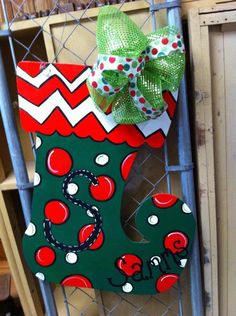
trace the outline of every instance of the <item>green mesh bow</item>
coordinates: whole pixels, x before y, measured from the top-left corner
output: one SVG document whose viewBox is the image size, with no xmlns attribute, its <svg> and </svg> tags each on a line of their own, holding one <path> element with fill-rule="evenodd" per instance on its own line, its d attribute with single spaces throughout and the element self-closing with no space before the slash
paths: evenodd
<svg viewBox="0 0 236 316">
<path fill-rule="evenodd" d="M 112 106 L 112 114 L 115 121 L 120 124 L 134 124 L 142 122 L 146 120 L 155 118 L 160 115 L 166 110 L 167 106 L 162 96 L 163 90 L 173 91 L 177 90 L 183 75 L 185 62 L 184 47 L 183 39 L 178 30 L 174 27 L 165 27 L 151 34 L 144 35 L 135 23 L 126 15 L 122 12 L 111 6 L 105 6 L 100 11 L 97 23 L 97 35 L 98 57 L 97 61 L 87 81 L 88 88 L 91 96 L 96 105 L 105 113 L 111 104 Z"/>
</svg>

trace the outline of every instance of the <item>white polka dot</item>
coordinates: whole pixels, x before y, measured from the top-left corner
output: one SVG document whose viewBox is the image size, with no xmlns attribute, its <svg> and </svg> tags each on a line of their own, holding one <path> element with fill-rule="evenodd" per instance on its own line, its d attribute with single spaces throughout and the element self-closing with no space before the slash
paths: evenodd
<svg viewBox="0 0 236 316">
<path fill-rule="evenodd" d="M 157 216 L 156 215 L 152 215 L 148 217 L 148 223 L 151 225 L 156 225 L 157 224 L 159 220 Z"/>
<path fill-rule="evenodd" d="M 122 286 L 122 288 L 123 292 L 128 293 L 132 292 L 133 288 L 132 284 L 127 282 L 126 284 Z"/>
<path fill-rule="evenodd" d="M 41 180 L 41 179 L 40 175 L 36 172 L 35 171 L 34 178 L 34 186 L 36 186 L 40 184 Z"/>
<path fill-rule="evenodd" d="M 79 189 L 77 184 L 73 183 L 69 183 L 67 188 L 67 192 L 71 195 L 75 195 L 78 191 L 78 189 Z"/>
<path fill-rule="evenodd" d="M 36 231 L 36 227 L 33 223 L 29 223 L 29 224 L 25 232 L 25 235 L 30 236 L 31 236 L 35 235 Z"/>
<path fill-rule="evenodd" d="M 43 281 L 45 280 L 45 277 L 43 273 L 39 272 L 38 271 L 35 275 L 37 278 Z"/>
<path fill-rule="evenodd" d="M 37 136 L 35 142 L 35 148 L 37 149 L 41 146 L 42 142 L 41 138 Z"/>
<path fill-rule="evenodd" d="M 185 202 L 182 206 L 182 210 L 183 212 L 189 214 L 187 213 L 191 213 L 191 210 Z"/>
<path fill-rule="evenodd" d="M 68 263 L 73 264 L 77 262 L 77 257 L 76 253 L 70 252 L 66 254 L 65 258 Z"/>
<path fill-rule="evenodd" d="M 87 214 L 89 217 L 93 217 L 93 215 L 90 210 L 87 210 Z M 96 210 L 97 212 L 98 210 L 98 208 L 96 206 L 92 206 L 92 209 Z"/>
<path fill-rule="evenodd" d="M 107 164 L 109 161 L 109 156 L 106 154 L 102 153 L 102 154 L 97 155 L 95 159 L 96 164 L 103 166 Z"/>
<path fill-rule="evenodd" d="M 150 261 L 152 265 L 157 266 L 160 264 L 161 260 L 162 259 L 158 256 L 154 256 L 150 258 Z"/>
<path fill-rule="evenodd" d="M 183 268 L 185 267 L 187 263 L 187 259 L 181 259 L 180 262 L 180 264 L 181 262 L 180 267 Z"/>
</svg>

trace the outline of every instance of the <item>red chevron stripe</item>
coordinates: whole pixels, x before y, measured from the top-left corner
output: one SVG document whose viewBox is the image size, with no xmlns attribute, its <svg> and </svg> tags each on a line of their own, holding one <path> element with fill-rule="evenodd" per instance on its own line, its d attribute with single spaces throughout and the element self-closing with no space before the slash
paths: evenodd
<svg viewBox="0 0 236 316">
<path fill-rule="evenodd" d="M 87 67 L 83 65 L 63 64 L 53 64 L 64 76 L 67 80 L 72 81 L 82 72 L 83 72 L 86 67 L 87 69 Z M 27 61 L 23 61 L 18 63 L 18 66 L 28 74 L 33 77 L 34 77 L 40 73 L 43 69 L 45 67 L 49 64 L 47 63 L 35 62 Z"/>
<path fill-rule="evenodd" d="M 40 89 L 33 86 L 22 79 L 18 77 L 17 80 L 18 92 L 21 96 L 25 98 L 35 105 L 39 106 L 51 95 L 57 90 L 59 90 L 64 98 L 71 107 L 74 108 L 82 102 L 85 98 L 89 97 L 89 94 L 86 83 L 85 81 L 78 89 L 71 93 L 68 89 L 66 85 L 57 77 L 53 77 L 43 84 Z"/>
<path fill-rule="evenodd" d="M 146 139 L 139 130 L 135 126 L 131 125 L 119 125 L 113 130 L 108 134 L 104 129 L 92 112 L 74 127 L 71 127 L 67 120 L 59 110 L 60 109 L 55 109 L 48 119 L 41 125 L 29 115 L 29 114 L 22 110 L 20 110 L 20 115 L 23 128 L 27 131 L 35 132 L 39 132 L 43 134 L 50 135 L 57 131 L 64 136 L 68 136 L 73 133 L 82 138 L 91 137 L 93 140 L 101 142 L 107 139 L 114 143 L 119 144 L 126 142 L 133 147 L 139 147 L 143 144 L 146 143 L 155 148 L 158 148 L 164 145 L 165 138 L 162 132 L 158 131 L 153 134 Z"/>
</svg>

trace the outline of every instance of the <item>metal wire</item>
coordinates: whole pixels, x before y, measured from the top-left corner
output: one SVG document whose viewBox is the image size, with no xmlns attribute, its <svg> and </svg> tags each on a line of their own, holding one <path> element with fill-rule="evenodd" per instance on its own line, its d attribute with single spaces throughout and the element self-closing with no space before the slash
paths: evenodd
<svg viewBox="0 0 236 316">
<path fill-rule="evenodd" d="M 58 62 L 62 53 L 68 53 L 80 63 L 87 64 L 90 58 L 96 51 L 95 31 L 82 23 L 83 17 L 94 26 L 96 22 L 88 15 L 88 10 L 95 5 L 98 1 L 91 0 L 87 3 L 79 19 L 75 15 L 73 12 L 68 12 L 63 4 L 66 1 L 54 0 L 51 9 L 48 11 L 43 24 L 39 23 L 37 19 L 33 19 L 31 15 L 23 12 L 28 0 L 21 1 L 9 0 L 1 0 L 3 5 L 6 27 L 11 30 L 19 17 L 24 16 L 28 19 L 31 19 L 37 30 L 33 36 L 30 43 L 26 44 L 21 37 L 17 37 L 14 32 L 9 39 L 10 49 L 14 66 L 18 61 L 15 55 L 15 49 L 20 46 L 25 51 L 20 60 L 30 59 L 45 62 L 37 51 L 34 50 L 34 45 L 39 42 L 43 33 L 52 38 L 56 48 L 55 57 L 48 62 Z M 72 315 L 101 316 L 127 316 L 146 315 L 146 316 L 183 315 L 190 316 L 189 309 L 184 315 L 183 296 L 183 292 L 187 293 L 189 290 L 189 282 L 185 282 L 181 290 L 180 284 L 168 291 L 168 295 L 142 296 L 137 296 L 125 294 L 119 294 L 76 288 L 61 288 L 56 287 L 55 293 L 61 298 L 65 305 L 64 311 L 60 311 L 60 315 L 74 316 Z M 123 226 L 128 236 L 132 239 L 141 241 L 145 241 L 142 235 L 135 226 L 135 215 L 139 207 L 146 198 L 154 193 L 165 191 L 176 193 L 180 185 L 180 179 L 171 176 L 169 171 L 166 171 L 171 159 L 171 155 L 178 156 L 178 148 L 172 138 L 167 146 L 167 142 L 163 150 L 155 150 L 145 146 L 141 150 L 138 157 L 125 188 L 123 206 L 121 211 L 121 215 Z M 75 33 L 81 30 L 94 37 L 94 45 L 89 50 L 85 56 L 82 56 L 79 48 L 75 51 L 70 48 L 69 43 Z M 51 16 L 55 14 L 58 9 L 64 17 L 63 28 L 59 38 L 44 28 Z M 143 21 L 138 21 L 141 29 L 151 20 L 153 29 L 156 29 L 156 16 L 155 12 L 149 12 L 145 17 Z M 5 6 L 6 2 L 11 3 L 14 8 L 15 13 L 13 17 L 9 20 Z M 73 26 L 71 30 L 67 35 L 65 31 L 68 24 L 68 19 L 73 20 Z M 174 153 L 169 154 L 168 145 L 175 148 Z M 155 167 L 156 172 L 150 172 L 150 166 Z M 121 9 L 125 2 L 125 0 L 120 3 L 119 8 Z M 137 187 L 143 189 L 137 191 Z M 31 146 L 34 148 L 34 141 Z M 187 272 L 185 277 L 188 278 Z"/>
</svg>

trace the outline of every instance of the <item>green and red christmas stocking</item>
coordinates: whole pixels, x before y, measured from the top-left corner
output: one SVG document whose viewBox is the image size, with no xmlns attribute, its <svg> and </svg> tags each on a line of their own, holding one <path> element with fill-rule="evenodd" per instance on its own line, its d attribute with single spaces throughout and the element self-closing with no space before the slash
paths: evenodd
<svg viewBox="0 0 236 316">
<path fill-rule="evenodd" d="M 146 200 L 137 212 L 136 226 L 149 242 L 134 242 L 127 237 L 121 225 L 120 210 L 124 186 L 140 146 L 145 143 L 152 147 L 161 147 L 165 140 L 176 108 L 176 95 L 164 91 L 163 97 L 168 108 L 158 117 L 135 125 L 121 125 L 115 122 L 109 109 L 104 114 L 95 106 L 87 89 L 86 80 L 91 72 L 90 68 L 78 65 L 58 64 L 48 64 L 42 70 L 39 62 L 21 62 L 18 66 L 17 74 L 20 114 L 23 128 L 29 132 L 36 132 L 36 165 L 31 222 L 27 228 L 23 240 L 23 249 L 25 258 L 31 270 L 39 279 L 71 286 L 93 288 L 104 290 L 137 294 L 153 294 L 167 290 L 178 280 L 190 255 L 195 225 L 194 219 L 188 206 L 176 197 L 169 194 L 158 194 Z"/>
</svg>

